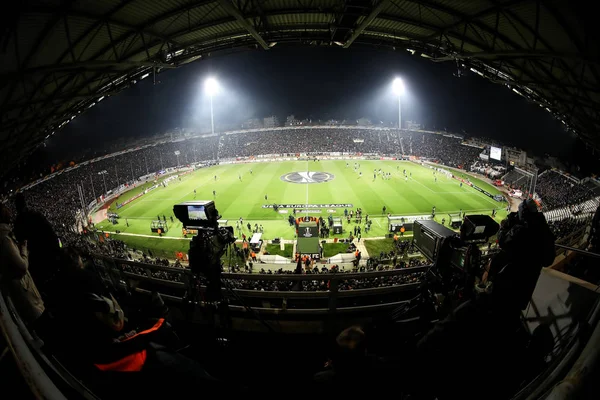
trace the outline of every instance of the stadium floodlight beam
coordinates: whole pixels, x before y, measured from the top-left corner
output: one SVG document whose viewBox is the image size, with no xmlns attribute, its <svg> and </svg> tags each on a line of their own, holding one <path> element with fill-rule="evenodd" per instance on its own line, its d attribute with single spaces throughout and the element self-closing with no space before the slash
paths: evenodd
<svg viewBox="0 0 600 400">
<path fill-rule="evenodd" d="M 398 97 L 398 128 L 401 129 L 402 123 L 401 125 L 402 120 L 401 115 L 401 98 L 404 93 L 405 88 L 403 80 L 400 78 L 395 78 L 392 84 L 392 88 L 394 92 Z"/>
<path fill-rule="evenodd" d="M 218 91 L 219 87 L 218 82 L 213 78 L 211 77 L 206 79 L 205 84 L 205 90 L 210 98 L 210 103 L 211 125 L 211 133 L 214 137 L 214 124 L 213 101 L 213 97 Z M 216 157 L 218 160 L 218 150 Z"/>
</svg>

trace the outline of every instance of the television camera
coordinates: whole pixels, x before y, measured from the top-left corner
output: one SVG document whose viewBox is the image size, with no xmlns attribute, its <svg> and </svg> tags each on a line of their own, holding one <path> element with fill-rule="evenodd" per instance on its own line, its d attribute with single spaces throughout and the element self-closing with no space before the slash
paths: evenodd
<svg viewBox="0 0 600 400">
<path fill-rule="evenodd" d="M 486 215 L 470 215 L 465 217 L 458 234 L 452 230 L 432 220 L 415 221 L 414 230 L 414 245 L 427 258 L 433 263 L 427 274 L 424 284 L 427 291 L 441 293 L 445 299 L 463 299 L 471 297 L 475 283 L 482 274 L 483 260 L 479 245 L 484 244 L 499 231 L 499 225 L 490 217 Z"/>
<path fill-rule="evenodd" d="M 208 281 L 206 295 L 207 301 L 221 301 L 221 273 L 222 269 L 221 258 L 229 245 L 234 244 L 235 239 L 233 227 L 229 226 L 220 227 L 218 221 L 220 217 L 213 201 L 188 201 L 174 205 L 173 211 L 177 219 L 182 222 L 184 228 L 196 230 L 197 234 L 191 239 L 189 254 L 189 266 L 195 277 L 203 276 Z"/>
<path fill-rule="evenodd" d="M 396 350 L 400 356 L 406 354 L 406 349 L 416 348 L 414 358 L 424 367 L 435 366 L 423 381 L 416 381 L 415 385 L 433 398 L 449 398 L 464 397 L 465 387 L 477 387 L 476 398 L 482 397 L 491 376 L 503 376 L 502 366 L 517 359 L 535 364 L 553 347 L 552 335 L 546 324 L 541 324 L 533 334 L 523 322 L 521 313 L 529 304 L 542 268 L 554 260 L 554 238 L 543 215 L 532 200 L 525 200 L 520 204 L 518 212 L 510 213 L 500 226 L 488 216 L 466 216 L 459 234 L 432 221 L 417 221 L 414 228 L 414 244 L 432 263 L 416 297 L 393 310 L 387 321 L 381 321 L 376 327 L 379 341 L 398 338 L 403 332 L 409 331 L 405 341 Z M 483 255 L 478 247 L 493 236 L 497 235 L 498 249 Z M 432 390 L 430 381 L 439 382 Z"/>
<path fill-rule="evenodd" d="M 491 217 L 484 215 L 470 215 L 465 217 L 459 233 L 430 220 L 416 221 L 414 228 L 414 245 L 432 262 L 421 287 L 420 293 L 408 307 L 404 306 L 394 311 L 392 319 L 398 320 L 410 310 L 421 309 L 420 314 L 426 309 L 428 314 L 435 310 L 436 317 L 443 317 L 444 311 L 450 312 L 458 305 L 468 300 L 473 300 L 484 309 L 501 318 L 512 318 L 525 308 L 529 302 L 542 268 L 551 264 L 554 259 L 554 238 L 543 215 L 532 200 L 525 200 L 519 205 L 518 212 L 510 213 L 500 226 Z M 493 235 L 497 235 L 499 248 L 484 255 L 478 246 L 487 242 Z"/>
</svg>

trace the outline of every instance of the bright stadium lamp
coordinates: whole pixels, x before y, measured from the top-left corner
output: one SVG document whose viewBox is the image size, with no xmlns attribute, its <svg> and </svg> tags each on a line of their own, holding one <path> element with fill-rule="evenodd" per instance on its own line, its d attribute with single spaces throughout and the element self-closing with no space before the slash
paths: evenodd
<svg viewBox="0 0 600 400">
<path fill-rule="evenodd" d="M 398 97 L 398 106 L 399 104 L 398 113 L 398 127 L 400 130 L 402 125 L 401 123 L 402 119 L 401 118 L 401 98 L 404 93 L 405 88 L 404 85 L 403 80 L 400 78 L 395 78 L 392 84 L 392 88 L 394 92 Z"/>
<path fill-rule="evenodd" d="M 404 84 L 402 79 L 400 78 L 395 78 L 393 82 L 393 89 L 395 94 L 399 96 L 401 96 L 404 92 Z"/>
<path fill-rule="evenodd" d="M 205 82 L 205 89 L 206 91 L 211 97 L 217 93 L 219 88 L 216 79 L 212 78 L 207 78 Z"/>
</svg>

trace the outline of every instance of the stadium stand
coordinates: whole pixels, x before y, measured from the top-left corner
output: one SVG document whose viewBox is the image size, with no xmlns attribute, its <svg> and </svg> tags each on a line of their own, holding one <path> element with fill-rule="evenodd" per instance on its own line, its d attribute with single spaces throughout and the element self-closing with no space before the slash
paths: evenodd
<svg viewBox="0 0 600 400">
<path fill-rule="evenodd" d="M 500 178 L 505 170 L 503 166 L 494 165 L 484 162 L 480 160 L 476 160 L 469 168 L 469 170 L 485 176 L 491 179 L 496 179 Z"/>
<path fill-rule="evenodd" d="M 141 177 L 154 175 L 173 167 L 213 162 L 217 157 L 222 160 L 266 154 L 279 155 L 294 155 L 300 153 L 318 154 L 326 151 L 353 154 L 364 154 L 402 156 L 402 146 L 406 154 L 458 168 L 473 164 L 480 150 L 476 148 L 461 145 L 460 139 L 439 134 L 423 132 L 349 128 L 343 127 L 310 127 L 305 128 L 282 128 L 273 130 L 243 131 L 224 134 L 219 138 L 212 136 L 204 136 L 181 140 L 160 142 L 123 151 L 80 163 L 43 178 L 25 187 L 30 205 L 33 209 L 42 210 L 59 235 L 68 242 L 78 240 L 73 234 L 77 210 L 81 209 L 81 202 L 78 193 L 78 185 L 82 190 L 84 199 L 88 204 L 119 187 L 124 188 L 140 181 Z M 54 206 L 58 198 L 61 202 L 61 207 Z M 401 136 L 404 140 L 403 145 L 399 142 Z"/>
<path fill-rule="evenodd" d="M 539 175 L 536 186 L 536 191 L 540 198 L 544 209 L 548 210 L 582 203 L 594 197 L 594 192 L 587 184 L 581 184 L 573 178 L 568 178 L 561 174 L 551 170 Z"/>
<path fill-rule="evenodd" d="M 73 167 L 58 171 L 26 187 L 26 192 L 31 208 L 42 211 L 65 243 L 76 243 L 82 239 L 75 231 L 76 213 L 82 207 L 77 188 L 81 187 L 85 201 L 91 205 L 107 192 L 139 183 L 144 176 L 153 177 L 169 168 L 188 165 L 208 165 L 218 157 L 223 160 L 254 156 L 261 154 L 282 155 L 295 155 L 301 152 L 317 155 L 326 150 L 349 154 L 368 154 L 394 156 L 410 155 L 455 167 L 469 166 L 472 171 L 479 173 L 489 171 L 488 165 L 478 160 L 479 148 L 461 145 L 461 138 L 420 131 L 403 131 L 346 127 L 296 127 L 232 132 L 219 136 L 202 136 L 148 144 L 77 164 Z M 593 198 L 600 190 L 597 184 L 588 180 L 581 185 L 553 171 L 547 171 L 539 175 L 536 189 L 544 209 L 549 220 L 574 218 L 582 213 L 588 216 L 595 208 Z M 528 175 L 514 169 L 502 178 L 513 187 L 529 183 Z M 62 207 L 54 207 L 57 199 L 61 201 Z M 84 247 L 90 246 L 89 243 L 77 243 Z"/>
</svg>

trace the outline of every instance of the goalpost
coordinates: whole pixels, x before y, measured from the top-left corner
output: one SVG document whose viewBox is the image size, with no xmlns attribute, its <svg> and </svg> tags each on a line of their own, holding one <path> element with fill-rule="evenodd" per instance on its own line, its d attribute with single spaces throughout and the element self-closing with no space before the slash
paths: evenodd
<svg viewBox="0 0 600 400">
<path fill-rule="evenodd" d="M 536 170 L 530 171 L 517 167 L 516 167 L 510 171 L 501 178 L 507 184 L 513 189 L 518 189 L 531 196 L 535 191 L 535 187 L 537 182 L 538 175 Z"/>
</svg>

